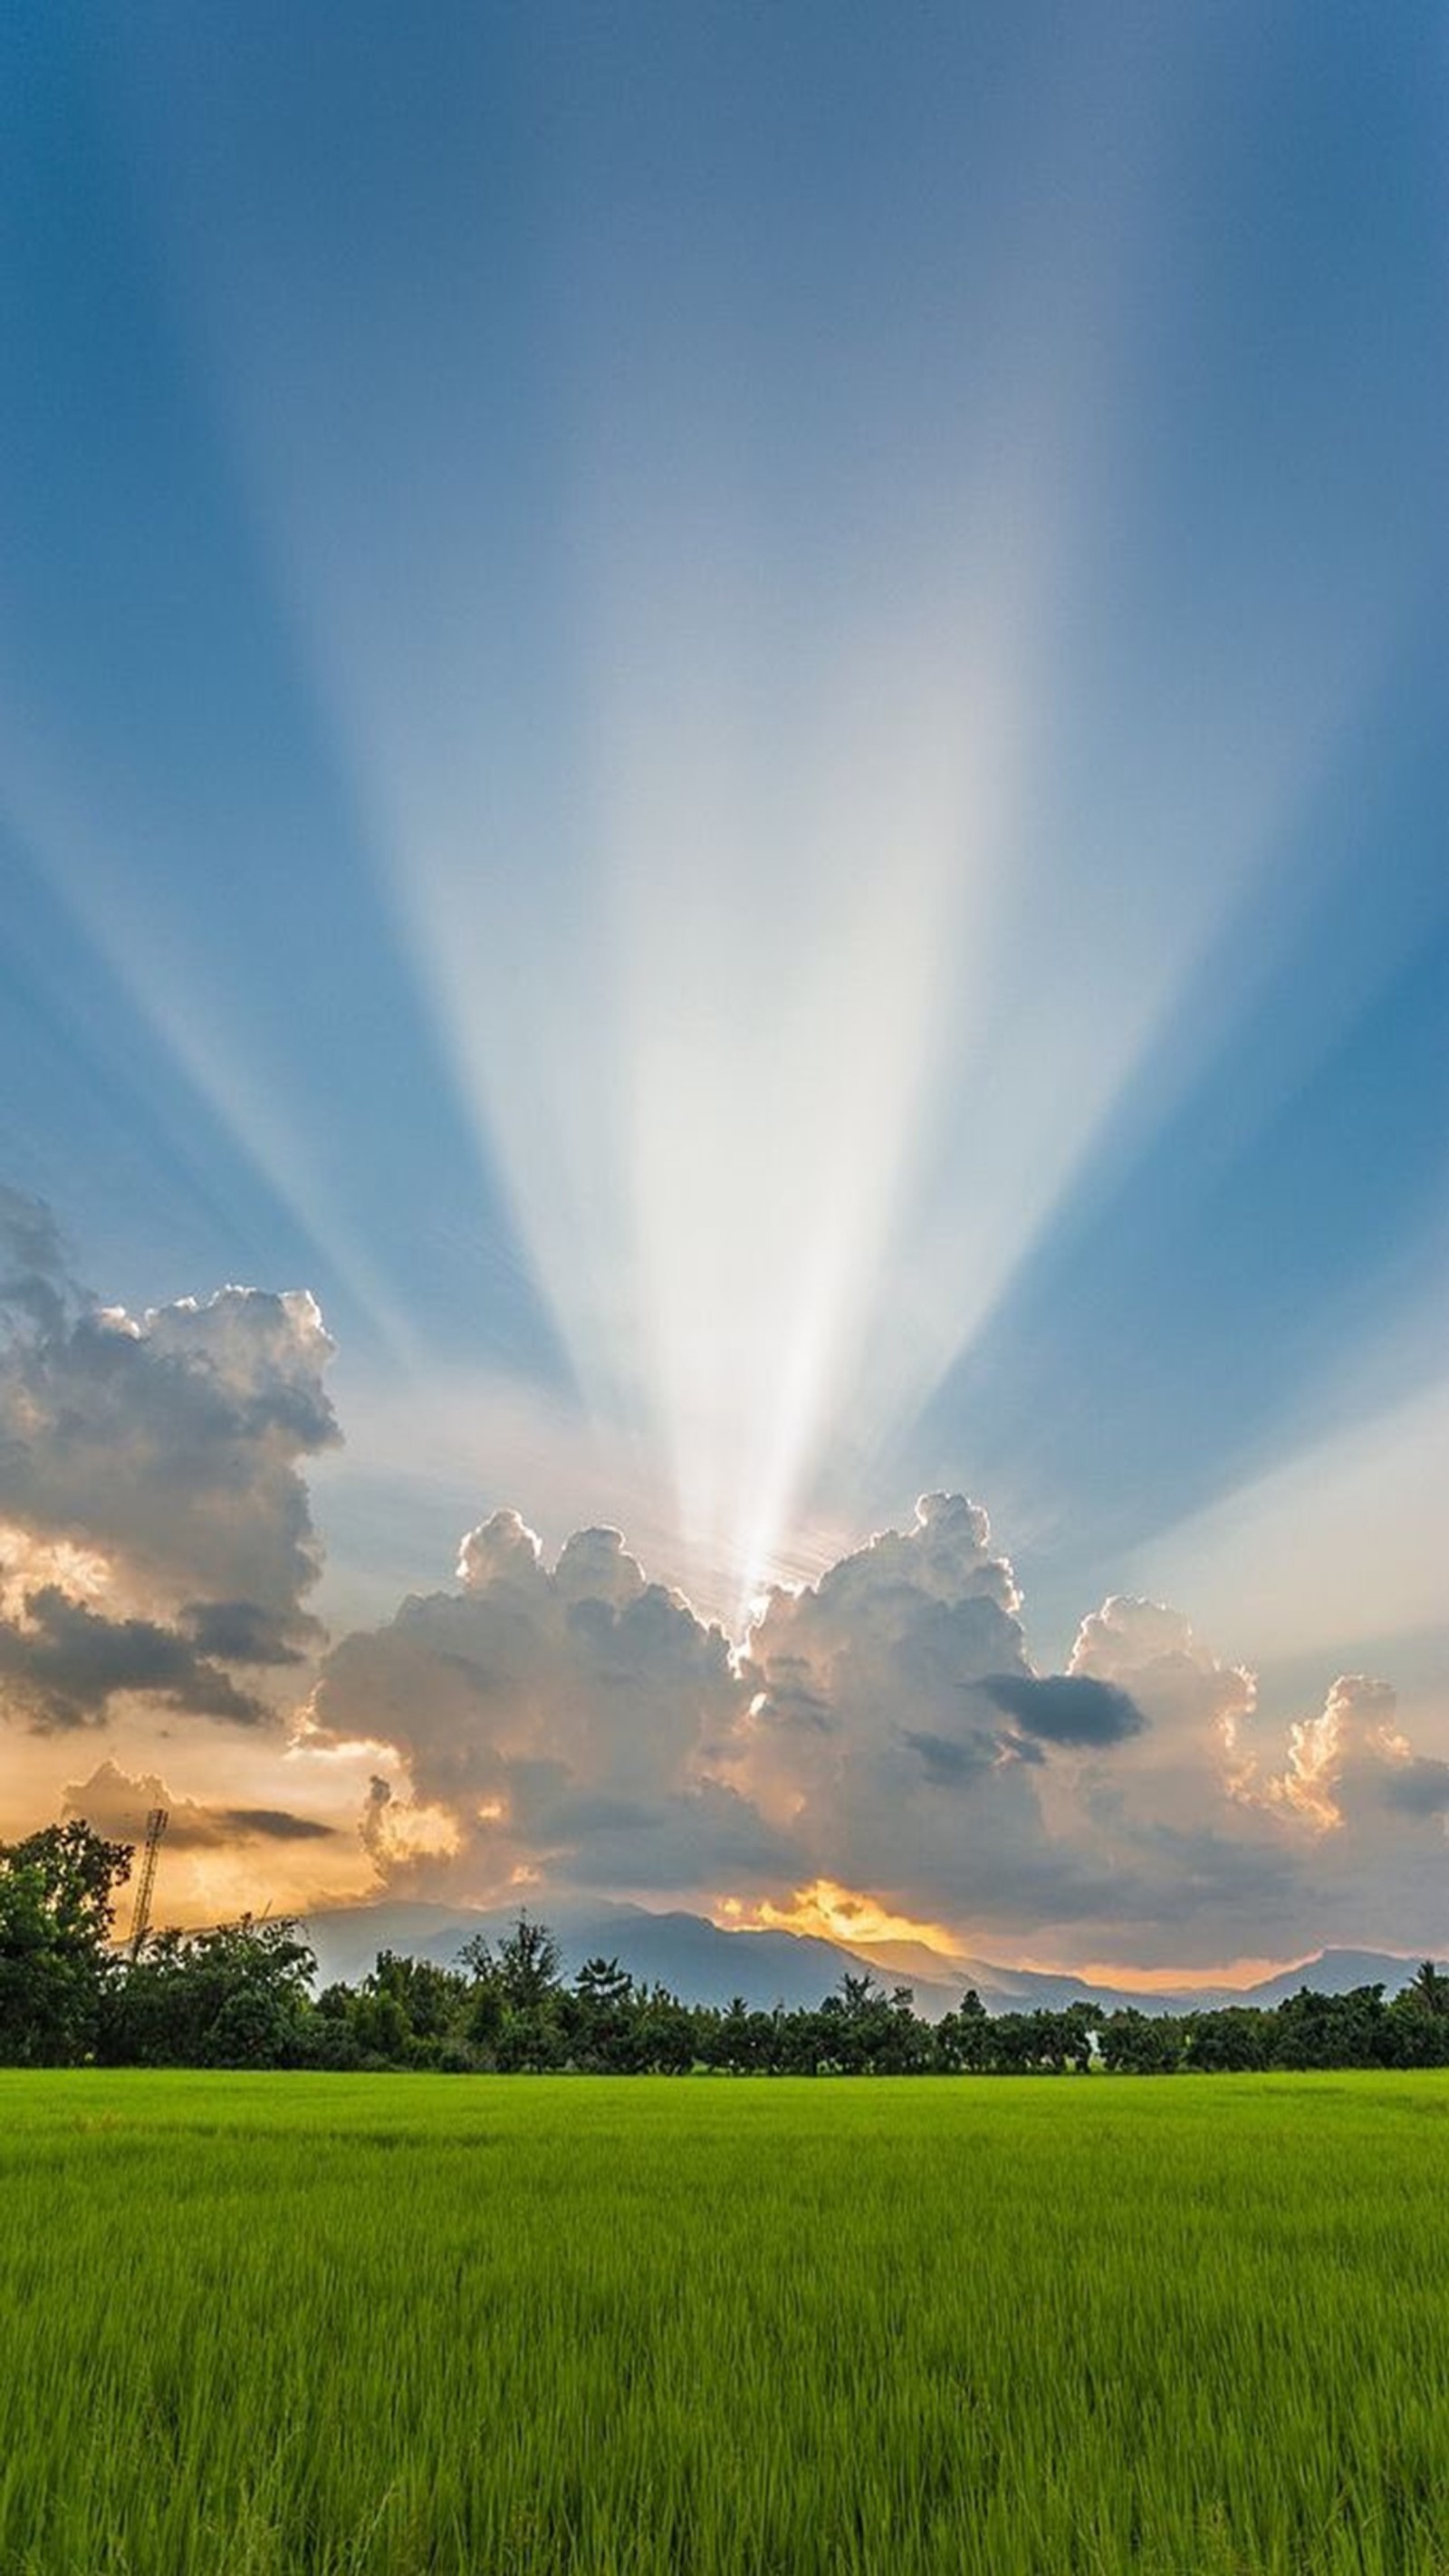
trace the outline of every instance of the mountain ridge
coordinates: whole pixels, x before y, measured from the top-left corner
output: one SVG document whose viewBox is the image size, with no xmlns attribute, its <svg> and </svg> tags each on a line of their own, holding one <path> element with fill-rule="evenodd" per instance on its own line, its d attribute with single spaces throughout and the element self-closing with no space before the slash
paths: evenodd
<svg viewBox="0 0 1449 2576">
<path fill-rule="evenodd" d="M 1249 1986 L 1148 1990 L 1090 1981 L 1071 1973 L 1007 1968 L 974 1956 L 939 1957 L 940 1976 L 902 1970 L 903 1945 L 852 1945 L 780 1929 L 727 1929 L 681 1908 L 657 1912 L 635 1905 L 585 1898 L 529 1908 L 554 1929 L 569 1979 L 590 1955 L 613 1957 L 641 1984 L 664 1984 L 688 2003 L 725 2007 L 738 1993 L 752 2010 L 812 2008 L 839 1987 L 842 1975 L 867 1973 L 880 1985 L 910 1984 L 918 2011 L 933 2021 L 956 2006 L 972 1986 L 990 2011 L 1061 2009 L 1076 1999 L 1159 2014 L 1247 2005 L 1270 2007 L 1307 1985 L 1329 1994 L 1379 1982 L 1394 1993 L 1410 1980 L 1419 1956 L 1332 1946 Z M 374 1904 L 318 1910 L 304 1918 L 304 1930 L 318 1958 L 318 1984 L 359 1981 L 384 1948 L 454 1965 L 464 1942 L 477 1933 L 496 1941 L 516 1920 L 519 1911 L 387 1900 Z M 908 1943 L 905 1952 L 933 1962 L 938 1954 Z"/>
</svg>

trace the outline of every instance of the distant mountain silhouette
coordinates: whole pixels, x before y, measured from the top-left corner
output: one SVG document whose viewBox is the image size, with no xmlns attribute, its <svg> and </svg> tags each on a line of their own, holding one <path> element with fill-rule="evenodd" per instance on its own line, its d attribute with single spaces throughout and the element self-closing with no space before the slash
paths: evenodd
<svg viewBox="0 0 1449 2576">
<path fill-rule="evenodd" d="M 1331 1947 L 1298 1966 L 1283 1970 L 1240 1994 L 1224 1995 L 1223 2000 L 1274 2006 L 1306 1986 L 1323 1993 L 1342 1994 L 1364 1985 L 1382 1984 L 1390 1997 L 1401 1990 L 1411 1979 L 1421 1963 L 1423 1952 L 1409 1956 Z"/>
<path fill-rule="evenodd" d="M 1109 2008 L 1132 2004 L 1148 2012 L 1180 2012 L 1232 2003 L 1272 2006 L 1306 1985 L 1331 1994 L 1378 1982 L 1392 1995 L 1413 1976 L 1419 1957 L 1332 1948 L 1252 1986 L 1166 1993 L 1088 1984 L 1078 1977 L 1007 1968 L 973 1957 L 946 1958 L 919 1944 L 849 1947 L 818 1936 L 775 1930 L 726 1930 L 688 1911 L 653 1912 L 635 1905 L 545 1899 L 527 1909 L 555 1929 L 570 1979 L 589 1956 L 615 1957 L 638 1983 L 665 1985 L 687 2002 L 724 2007 L 738 1994 L 751 2009 L 810 2007 L 838 1988 L 844 1973 L 865 1970 L 888 1990 L 899 1982 L 912 1985 L 917 2011 L 936 2020 L 972 1986 L 990 2011 L 1057 2009 L 1085 1997 Z M 384 1948 L 453 1965 L 464 1943 L 477 1932 L 496 1940 L 517 1919 L 518 1907 L 491 1910 L 385 1901 L 374 1904 L 318 1911 L 307 1919 L 308 1936 L 318 1956 L 318 1983 L 359 1982 Z"/>
</svg>

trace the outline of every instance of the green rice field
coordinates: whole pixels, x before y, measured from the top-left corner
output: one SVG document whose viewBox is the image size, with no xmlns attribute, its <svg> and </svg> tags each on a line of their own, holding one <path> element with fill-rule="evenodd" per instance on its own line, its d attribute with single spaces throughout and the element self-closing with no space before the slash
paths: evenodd
<svg viewBox="0 0 1449 2576">
<path fill-rule="evenodd" d="M 0 2073 L 0 2576 L 552 2576 L 767 2576 L 1061 2576 L 1121 2570 L 1449 2575 L 1449 2075 L 830 2081 L 172 2075 Z"/>
</svg>

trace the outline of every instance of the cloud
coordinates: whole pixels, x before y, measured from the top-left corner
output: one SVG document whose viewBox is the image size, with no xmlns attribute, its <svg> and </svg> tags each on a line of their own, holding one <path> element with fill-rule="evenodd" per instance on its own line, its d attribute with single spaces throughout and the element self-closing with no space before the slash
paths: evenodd
<svg viewBox="0 0 1449 2576">
<path fill-rule="evenodd" d="M 901 1740 L 918 1755 L 925 1778 L 934 1785 L 956 1789 L 991 1769 L 1000 1757 L 1000 1740 L 980 1730 L 967 1738 L 946 1738 L 927 1730 L 905 1729 Z M 1044 1759 L 1035 1748 L 1023 1749 L 1024 1759 Z"/>
<path fill-rule="evenodd" d="M 393 1747 L 407 1770 L 407 1798 L 379 1775 L 362 1824 L 367 1847 L 389 1877 L 450 1865 L 458 1884 L 494 1892 L 537 1865 L 585 1883 L 685 1888 L 712 1866 L 759 1866 L 776 1845 L 748 1800 L 710 1769 L 740 1722 L 742 1692 L 727 1639 L 668 1587 L 650 1582 L 615 1530 L 577 1532 L 549 1569 L 537 1538 L 514 1511 L 500 1511 L 466 1535 L 459 1554 L 460 1592 L 409 1597 L 385 1626 L 346 1637 L 326 1657 L 310 1706 L 306 1742 L 314 1747 L 370 1739 Z"/>
<path fill-rule="evenodd" d="M 1441 1838 L 1437 1778 L 1414 1772 L 1369 1684 L 1336 1686 L 1328 1728 L 1287 1727 L 1275 1760 L 1258 1742 L 1254 1675 L 1216 1656 L 1177 1611 L 1116 1595 L 1082 1623 L 1066 1673 L 1037 1674 L 1029 1659 L 1016 1580 L 981 1508 L 960 1496 L 927 1495 L 907 1529 L 884 1531 L 799 1590 L 774 1589 L 738 1652 L 677 1593 L 650 1580 L 614 1529 L 578 1531 L 551 1564 L 517 1512 L 498 1511 L 462 1541 L 456 1590 L 409 1598 L 384 1626 L 340 1640 L 322 1664 L 301 1749 L 380 1748 L 361 1833 L 379 1875 L 391 1886 L 482 1899 L 553 1888 L 731 1903 L 749 1920 L 815 1883 L 838 1885 L 898 1918 L 955 1924 L 967 1945 L 1191 1961 L 1233 1956 L 1251 1917 L 1254 1943 L 1303 1950 L 1325 1935 L 1327 1888 L 1310 1800 L 1331 1790 L 1348 1819 L 1344 1853 L 1363 1855 L 1400 1798 L 1408 1827 Z M 1349 1928 L 1358 1881 L 1345 1865 L 1337 1889 Z"/>
<path fill-rule="evenodd" d="M 1253 1672 L 1218 1656 L 1178 1610 L 1140 1598 L 1112 1596 L 1082 1622 L 1065 1674 L 1032 1670 L 1011 1565 L 993 1551 L 985 1513 L 958 1497 L 926 1497 L 910 1530 L 885 1533 L 799 1593 L 774 1593 L 747 1645 L 751 1709 L 735 1774 L 796 1842 L 802 1876 L 832 1876 L 899 1908 L 956 1922 L 969 1940 L 1029 1943 L 1038 1956 L 1090 1955 L 1215 1962 L 1251 1946 L 1301 1951 L 1331 1937 L 1417 1941 L 1431 1929 L 1449 1797 L 1437 1766 L 1425 1770 L 1396 1728 L 1391 1692 L 1360 1677 L 1335 1682 L 1319 1718 L 1264 1727 Z"/>
<path fill-rule="evenodd" d="M 322 1820 L 281 1808 L 215 1805 L 177 1796 L 157 1773 L 130 1775 L 107 1759 L 84 1780 L 68 1784 L 64 1792 L 64 1816 L 83 1819 L 106 1838 L 135 1845 L 143 1839 L 148 1814 L 159 1807 L 167 1811 L 166 1844 L 168 1851 L 201 1852 L 223 1850 L 242 1842 L 308 1843 L 337 1840 L 339 1828 Z"/>
<path fill-rule="evenodd" d="M 33 1726 L 54 1727 L 101 1722 L 118 1696 L 143 1693 L 170 1710 L 250 1724 L 268 1712 L 257 1691 L 237 1685 L 227 1666 L 286 1671 L 312 1652 L 320 1632 L 302 1604 L 322 1565 L 300 1463 L 339 1438 L 322 1380 L 332 1346 L 311 1295 L 226 1287 L 205 1301 L 185 1298 L 137 1317 L 87 1301 L 68 1274 L 54 1224 L 40 1204 L 0 1191 L 0 1706 Z"/>
<path fill-rule="evenodd" d="M 172 1710 L 244 1724 L 263 1722 L 270 1713 L 261 1701 L 239 1690 L 220 1665 L 205 1658 L 178 1632 L 137 1617 L 112 1621 L 51 1585 L 27 1595 L 22 1619 L 0 1622 L 0 1680 L 8 1683 L 11 1706 L 41 1732 L 104 1723 L 112 1700 L 122 1694 L 145 1694 Z"/>
<path fill-rule="evenodd" d="M 1387 1772 L 1383 1784 L 1383 1797 L 1387 1805 L 1415 1817 L 1449 1817 L 1449 1763 L 1437 1758 L 1410 1756 L 1397 1768 Z"/>
<path fill-rule="evenodd" d="M 1115 1594 L 1081 1623 L 1069 1663 L 1069 1674 L 1115 1685 L 1127 1692 L 1142 1718 L 1168 1743 L 1210 1732 L 1230 1748 L 1242 1723 L 1256 1706 L 1256 1678 L 1244 1667 L 1224 1664 L 1200 1641 L 1186 1617 L 1160 1603 Z"/>
<path fill-rule="evenodd" d="M 213 1811 L 226 1831 L 240 1838 L 294 1842 L 336 1838 L 338 1828 L 322 1820 L 275 1808 L 227 1807 Z"/>
<path fill-rule="evenodd" d="M 44 1335 L 62 1328 L 68 1303 L 74 1293 L 60 1234 L 51 1211 L 41 1202 L 0 1183 L 0 1350 L 24 1328 Z"/>
<path fill-rule="evenodd" d="M 1381 1785 L 1376 1775 L 1385 1771 L 1384 1787 L 1412 1775 L 1412 1749 L 1396 1727 L 1397 1700 L 1390 1684 L 1361 1675 L 1344 1675 L 1333 1682 L 1321 1712 L 1290 1722 L 1287 1731 L 1287 1756 L 1281 1772 L 1264 1771 L 1256 1754 L 1251 1751 L 1234 1780 L 1235 1793 L 1245 1802 L 1273 1811 L 1321 1835 L 1336 1831 L 1346 1822 L 1341 1794 L 1346 1783 Z M 1405 1803 L 1408 1812 L 1433 1812 L 1415 1800 L 1397 1801 L 1390 1794 L 1389 1803 Z"/>
<path fill-rule="evenodd" d="M 1149 1722 L 1132 1697 L 1118 1685 L 1079 1672 L 1048 1676 L 1004 1674 L 986 1676 L 980 1685 L 983 1695 L 1033 1737 L 1061 1745 L 1105 1747 L 1142 1731 Z"/>
<path fill-rule="evenodd" d="M 1019 1922 L 1076 1911 L 1094 1899 L 1097 1872 L 1092 1858 L 1059 1842 L 1045 1817 L 1038 1777 L 1047 1759 L 1040 1740 L 982 1722 L 993 1702 L 987 1683 L 1033 1685 L 1013 1568 L 994 1545 L 983 1507 L 958 1494 L 923 1496 L 909 1529 L 884 1531 L 799 1591 L 773 1590 L 749 1637 L 740 1672 L 750 1694 L 748 1719 L 731 1764 L 741 1786 L 788 1833 L 798 1856 L 794 1885 L 830 1878 L 868 1892 L 898 1913 Z"/>
<path fill-rule="evenodd" d="M 803 1728 L 841 1741 L 901 1733 L 895 1713 L 906 1706 L 918 1730 L 965 1745 L 975 1740 L 972 1685 L 998 1670 L 1027 1672 L 1015 1581 L 1009 1561 L 992 1551 L 987 1514 L 962 1496 L 924 1496 L 910 1532 L 886 1531 L 833 1566 L 813 1585 L 771 1591 L 747 1641 L 757 1734 L 783 1736 Z"/>
<path fill-rule="evenodd" d="M 1244 1946 L 1304 1950 L 1320 1937 L 1430 1939 L 1449 1821 L 1449 1767 L 1407 1742 L 1387 1684 L 1340 1676 L 1318 1710 L 1266 1727 L 1251 1670 L 1218 1657 L 1175 1609 L 1117 1594 L 1083 1620 L 1064 1673 L 1034 1668 L 1015 1575 L 979 1503 L 940 1492 L 801 1587 L 770 1590 L 741 1648 L 644 1567 L 612 1526 L 575 1530 L 552 1563 L 517 1511 L 496 1511 L 463 1537 L 453 1588 L 408 1597 L 383 1624 L 344 1636 L 322 1655 L 293 1750 L 299 1776 L 374 1783 L 349 1834 L 296 1809 L 265 1758 L 265 1729 L 323 1643 L 305 1603 L 321 1562 L 302 1469 L 338 1436 L 322 1379 L 332 1347 L 311 1297 L 232 1288 L 130 1317 L 81 1296 L 46 1210 L 0 1192 L 0 1708 L 39 1736 L 114 1722 L 202 1721 L 237 1728 L 227 1800 L 172 1800 L 140 1751 L 129 1773 L 104 1764 L 73 1792 L 141 1831 L 148 1802 L 172 1807 L 171 1848 L 193 1853 L 197 1905 L 250 1881 L 249 1845 L 284 1855 L 343 1842 L 389 1886 L 486 1899 L 554 1888 L 788 1909 L 801 1888 L 832 1885 L 890 1918 L 956 1925 L 968 1943 L 1049 1954 L 1214 1960 Z"/>
<path fill-rule="evenodd" d="M 247 1600 L 185 1603 L 179 1613 L 178 1624 L 202 1655 L 248 1666 L 290 1667 L 306 1662 L 305 1646 L 296 1640 L 314 1641 L 322 1637 L 321 1623 L 297 1611 L 285 1616 Z"/>
</svg>

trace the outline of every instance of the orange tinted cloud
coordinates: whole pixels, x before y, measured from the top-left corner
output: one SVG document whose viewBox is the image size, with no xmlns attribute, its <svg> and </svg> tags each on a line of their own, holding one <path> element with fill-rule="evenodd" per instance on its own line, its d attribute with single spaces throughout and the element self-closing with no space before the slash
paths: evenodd
<svg viewBox="0 0 1449 2576">
<path fill-rule="evenodd" d="M 719 1902 L 714 1917 L 728 1928 L 771 1929 L 816 1935 L 847 1945 L 909 1941 L 937 1951 L 950 1960 L 961 1954 L 961 1939 L 948 1927 L 893 1911 L 866 1891 L 853 1890 L 829 1878 L 818 1878 L 794 1892 L 788 1904 L 777 1904 L 767 1898 L 753 1901 L 730 1897 Z"/>
</svg>

